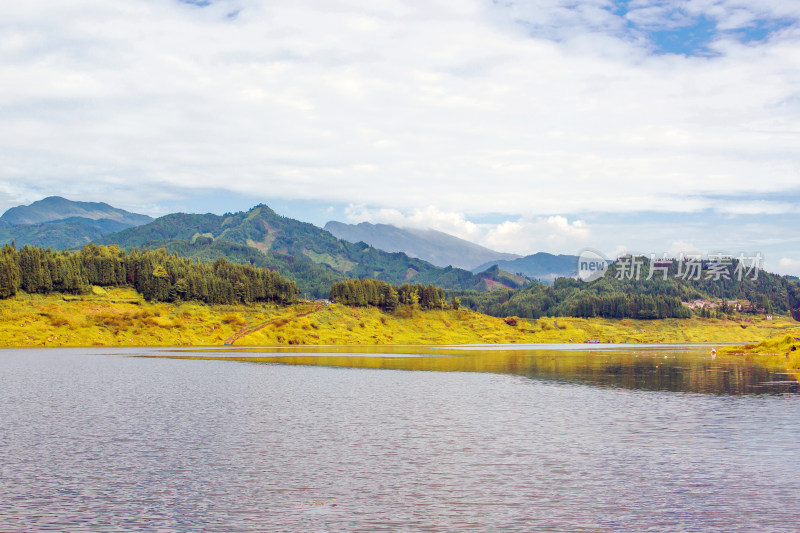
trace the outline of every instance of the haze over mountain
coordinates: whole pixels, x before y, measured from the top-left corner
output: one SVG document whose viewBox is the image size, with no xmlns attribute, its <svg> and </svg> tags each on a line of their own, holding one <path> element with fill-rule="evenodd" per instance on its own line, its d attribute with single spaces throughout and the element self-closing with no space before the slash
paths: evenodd
<svg viewBox="0 0 800 533">
<path fill-rule="evenodd" d="M 520 273 L 532 279 L 551 282 L 560 277 L 574 277 L 577 273 L 578 256 L 570 255 L 555 255 L 543 252 L 539 252 L 531 255 L 510 260 L 489 261 L 474 268 L 472 272 L 480 272 L 495 265 L 499 266 L 503 270 L 514 273 Z"/>
<path fill-rule="evenodd" d="M 94 220 L 106 219 L 116 221 L 130 227 L 148 223 L 154 219 L 146 215 L 133 213 L 114 207 L 102 202 L 89 202 L 73 201 L 57 196 L 51 196 L 27 205 L 22 205 L 8 209 L 0 218 L 2 220 L 12 225 L 23 225 L 36 224 L 76 217 Z"/>
<path fill-rule="evenodd" d="M 57 196 L 52 196 L 25 206 L 13 207 L 0 216 L 0 242 L 5 243 L 13 242 L 19 247 L 29 245 L 57 249 L 64 249 L 82 246 L 106 234 L 153 221 L 151 217 L 126 211 L 103 203 L 73 201 Z"/>
<path fill-rule="evenodd" d="M 482 264 L 492 261 L 509 260 L 521 257 L 518 255 L 498 252 L 452 235 L 432 229 L 423 229 L 401 228 L 392 225 L 363 222 L 358 224 L 348 224 L 330 220 L 325 226 L 326 230 L 341 239 L 352 242 L 364 242 L 387 252 L 402 252 L 410 256 L 419 258 L 441 267 L 450 266 L 471 270 Z"/>
</svg>

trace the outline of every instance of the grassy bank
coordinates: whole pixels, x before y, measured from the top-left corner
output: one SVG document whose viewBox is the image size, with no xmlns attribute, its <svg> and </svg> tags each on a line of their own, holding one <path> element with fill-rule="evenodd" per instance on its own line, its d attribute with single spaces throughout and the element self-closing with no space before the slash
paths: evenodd
<svg viewBox="0 0 800 533">
<path fill-rule="evenodd" d="M 758 342 L 777 336 L 800 336 L 800 324 L 787 319 L 741 321 L 693 318 L 654 321 L 563 318 L 505 320 L 464 310 L 413 311 L 404 309 L 389 315 L 376 309 L 302 303 L 289 306 L 259 305 L 212 306 L 194 303 L 172 304 L 145 302 L 133 289 L 97 289 L 85 296 L 47 295 L 18 295 L 0 302 L 0 347 L 81 346 L 202 346 L 230 344 L 243 345 L 319 344 L 429 344 L 532 343 L 584 342 L 593 338 L 602 342 L 661 343 L 690 342 L 734 343 Z"/>
<path fill-rule="evenodd" d="M 789 369 L 800 371 L 800 340 L 796 340 L 800 337 L 795 330 L 794 332 L 778 337 L 768 339 L 757 343 L 740 346 L 726 347 L 720 351 L 725 354 L 741 356 L 764 363 L 779 364 L 784 366 Z"/>
</svg>

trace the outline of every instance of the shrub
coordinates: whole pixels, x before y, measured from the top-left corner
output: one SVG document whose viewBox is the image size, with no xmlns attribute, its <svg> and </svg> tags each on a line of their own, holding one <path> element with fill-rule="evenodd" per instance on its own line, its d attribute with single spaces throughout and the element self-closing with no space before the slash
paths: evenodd
<svg viewBox="0 0 800 533">
<path fill-rule="evenodd" d="M 246 324 L 246 322 L 240 313 L 231 313 L 223 316 L 221 320 L 223 323 L 231 325 L 239 325 L 241 326 Z"/>
</svg>

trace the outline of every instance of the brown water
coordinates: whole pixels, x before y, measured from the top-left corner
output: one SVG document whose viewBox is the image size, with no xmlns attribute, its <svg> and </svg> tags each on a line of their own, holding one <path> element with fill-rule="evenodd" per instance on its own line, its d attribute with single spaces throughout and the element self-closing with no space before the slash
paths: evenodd
<svg viewBox="0 0 800 533">
<path fill-rule="evenodd" d="M 442 350 L 395 349 L 377 355 L 366 350 L 294 350 L 202 352 L 204 356 L 280 357 L 285 364 L 133 357 L 129 355 L 199 355 L 155 350 L 78 350 L 0 351 L 0 531 L 396 531 L 400 530 L 475 531 L 796 531 L 800 494 L 800 395 L 787 376 L 774 369 L 710 358 L 707 350 L 634 348 L 555 353 L 536 349 Z"/>
</svg>

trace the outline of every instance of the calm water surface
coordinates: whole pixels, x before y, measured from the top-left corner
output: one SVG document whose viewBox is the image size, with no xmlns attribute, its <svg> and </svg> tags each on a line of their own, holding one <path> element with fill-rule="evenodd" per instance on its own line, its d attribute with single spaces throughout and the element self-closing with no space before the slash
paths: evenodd
<svg viewBox="0 0 800 533">
<path fill-rule="evenodd" d="M 790 375 L 734 361 L 711 360 L 707 349 L 632 347 L 627 349 L 555 352 L 524 348 L 427 350 L 396 348 L 377 355 L 373 350 L 232 350 L 199 353 L 150 350 L 0 350 L 0 531 L 464 531 L 797 531 L 800 503 L 800 395 Z M 164 355 L 260 358 L 264 363 L 132 356 Z"/>
</svg>

